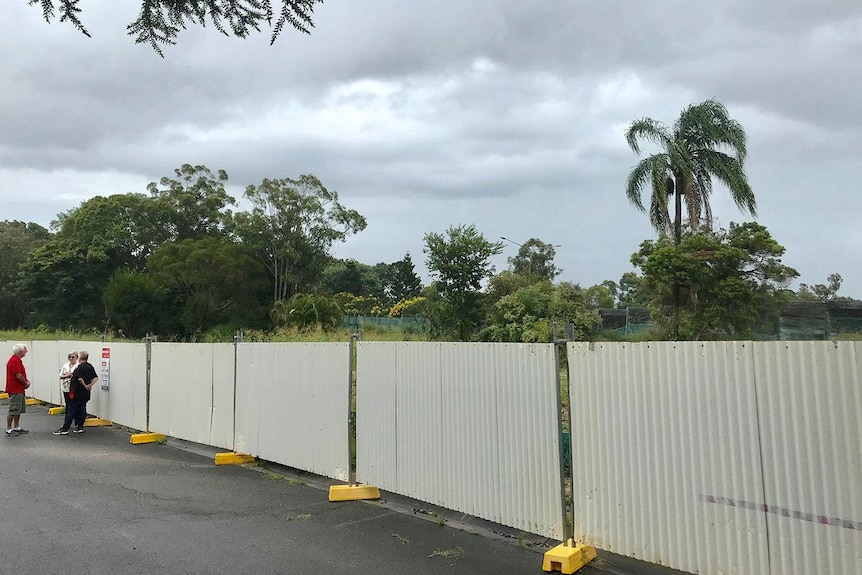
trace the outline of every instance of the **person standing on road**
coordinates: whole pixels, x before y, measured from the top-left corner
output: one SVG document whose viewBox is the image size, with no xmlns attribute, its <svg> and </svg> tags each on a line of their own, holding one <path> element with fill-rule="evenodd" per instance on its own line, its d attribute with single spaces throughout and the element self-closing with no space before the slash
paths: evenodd
<svg viewBox="0 0 862 575">
<path fill-rule="evenodd" d="M 64 401 L 64 405 L 68 405 L 71 374 L 78 365 L 78 352 L 73 350 L 69 352 L 67 357 L 68 361 L 61 367 L 59 374 L 60 386 Z"/>
<path fill-rule="evenodd" d="M 28 433 L 28 431 L 20 427 L 20 415 L 26 412 L 25 390 L 31 386 L 22 360 L 29 350 L 24 343 L 17 343 L 12 346 L 12 355 L 6 365 L 6 391 L 9 395 L 9 407 L 6 422 L 6 438 Z"/>
<path fill-rule="evenodd" d="M 74 421 L 76 427 L 72 433 L 83 433 L 86 416 L 86 405 L 90 398 L 90 391 L 98 380 L 95 369 L 88 361 L 89 353 L 81 350 L 78 354 L 78 364 L 70 376 L 70 387 L 64 423 L 62 427 L 55 431 L 54 435 L 67 435 Z"/>
</svg>

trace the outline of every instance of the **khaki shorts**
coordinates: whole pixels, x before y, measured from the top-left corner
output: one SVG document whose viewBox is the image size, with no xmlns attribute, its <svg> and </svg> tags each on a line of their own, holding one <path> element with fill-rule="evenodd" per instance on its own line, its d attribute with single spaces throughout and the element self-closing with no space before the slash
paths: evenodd
<svg viewBox="0 0 862 575">
<path fill-rule="evenodd" d="M 20 393 L 18 394 L 9 394 L 9 404 L 8 415 L 18 415 L 26 412 L 26 408 L 25 393 Z"/>
</svg>

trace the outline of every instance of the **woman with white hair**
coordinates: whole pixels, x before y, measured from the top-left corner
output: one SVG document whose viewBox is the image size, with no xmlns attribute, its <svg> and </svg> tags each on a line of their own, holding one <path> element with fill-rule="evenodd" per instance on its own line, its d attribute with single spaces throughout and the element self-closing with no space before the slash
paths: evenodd
<svg viewBox="0 0 862 575">
<path fill-rule="evenodd" d="M 61 367 L 59 374 L 60 386 L 64 401 L 63 405 L 68 406 L 71 374 L 78 365 L 78 359 L 79 355 L 77 351 L 73 350 L 68 353 L 67 357 L 68 361 Z"/>
</svg>

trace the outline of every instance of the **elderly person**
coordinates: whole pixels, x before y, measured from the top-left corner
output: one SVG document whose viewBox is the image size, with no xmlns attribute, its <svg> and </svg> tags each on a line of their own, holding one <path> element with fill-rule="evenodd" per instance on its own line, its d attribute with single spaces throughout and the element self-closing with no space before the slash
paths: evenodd
<svg viewBox="0 0 862 575">
<path fill-rule="evenodd" d="M 78 364 L 78 352 L 73 350 L 68 353 L 67 357 L 68 361 L 61 367 L 59 374 L 59 379 L 61 391 L 64 399 L 64 405 L 68 405 L 70 385 L 70 381 L 72 373 Z"/>
<path fill-rule="evenodd" d="M 24 343 L 17 343 L 12 346 L 12 355 L 6 365 L 6 391 L 9 395 L 9 407 L 6 422 L 6 438 L 28 433 L 28 431 L 20 427 L 20 415 L 26 411 L 25 390 L 31 386 L 22 360 L 29 350 Z"/>
</svg>

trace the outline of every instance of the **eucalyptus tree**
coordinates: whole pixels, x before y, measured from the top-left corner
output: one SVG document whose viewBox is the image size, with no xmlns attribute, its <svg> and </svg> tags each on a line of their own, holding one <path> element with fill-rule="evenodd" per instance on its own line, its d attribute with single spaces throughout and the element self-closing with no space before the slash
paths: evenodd
<svg viewBox="0 0 862 575">
<path fill-rule="evenodd" d="M 265 179 L 257 186 L 251 185 L 246 188 L 244 195 L 253 208 L 250 212 L 238 212 L 234 218 L 235 232 L 265 266 L 270 276 L 273 303 L 289 298 L 295 293 L 306 292 L 317 285 L 326 266 L 331 260 L 331 252 L 335 244 L 342 242 L 349 236 L 365 229 L 367 221 L 360 213 L 341 204 L 337 192 L 328 190 L 314 175 L 303 175 L 296 179 Z"/>
<path fill-rule="evenodd" d="M 512 271 L 517 274 L 530 276 L 537 281 L 547 280 L 552 281 L 563 271 L 553 263 L 556 253 L 555 248 L 560 247 L 532 238 L 520 245 L 517 255 L 508 260 Z"/>
<path fill-rule="evenodd" d="M 676 246 L 681 242 L 683 202 L 687 208 L 689 224 L 695 231 L 702 226 L 709 229 L 712 221 L 710 198 L 714 179 L 726 186 L 737 206 L 752 215 L 756 215 L 756 202 L 744 168 L 746 153 L 746 134 L 741 124 L 731 118 L 725 105 L 711 99 L 684 109 L 672 127 L 648 117 L 634 121 L 625 133 L 626 140 L 633 151 L 640 155 L 640 142 L 645 141 L 658 145 L 661 150 L 641 160 L 629 174 L 626 185 L 626 194 L 630 202 L 642 211 L 646 211 L 641 195 L 645 187 L 650 189 L 649 217 L 652 225 L 661 234 L 671 235 Z M 674 204 L 673 221 L 670 217 L 668 201 L 672 196 Z"/>
<path fill-rule="evenodd" d="M 204 165 L 183 164 L 180 168 L 174 169 L 174 178 L 162 177 L 158 183 L 152 182 L 146 187 L 153 199 L 157 212 L 155 217 L 165 229 L 171 241 L 195 240 L 211 237 L 221 237 L 227 232 L 232 222 L 232 213 L 228 207 L 235 205 L 236 200 L 226 192 L 225 185 L 229 177 L 223 169 L 214 173 Z"/>
<path fill-rule="evenodd" d="M 312 16 L 315 5 L 324 0 L 186 0 L 140 0 L 141 7 L 138 18 L 127 26 L 127 33 L 135 38 L 136 43 L 149 43 L 159 55 L 163 55 L 161 45 L 174 45 L 180 32 L 190 26 L 199 25 L 203 27 L 210 23 L 222 34 L 245 38 L 254 33 L 260 32 L 263 24 L 271 27 L 270 45 L 274 42 L 288 24 L 298 31 L 307 34 L 313 26 Z M 58 11 L 60 22 L 68 22 L 86 36 L 90 34 L 80 17 L 79 0 L 28 0 L 29 5 L 40 5 L 45 21 L 50 22 L 55 19 Z"/>
</svg>

